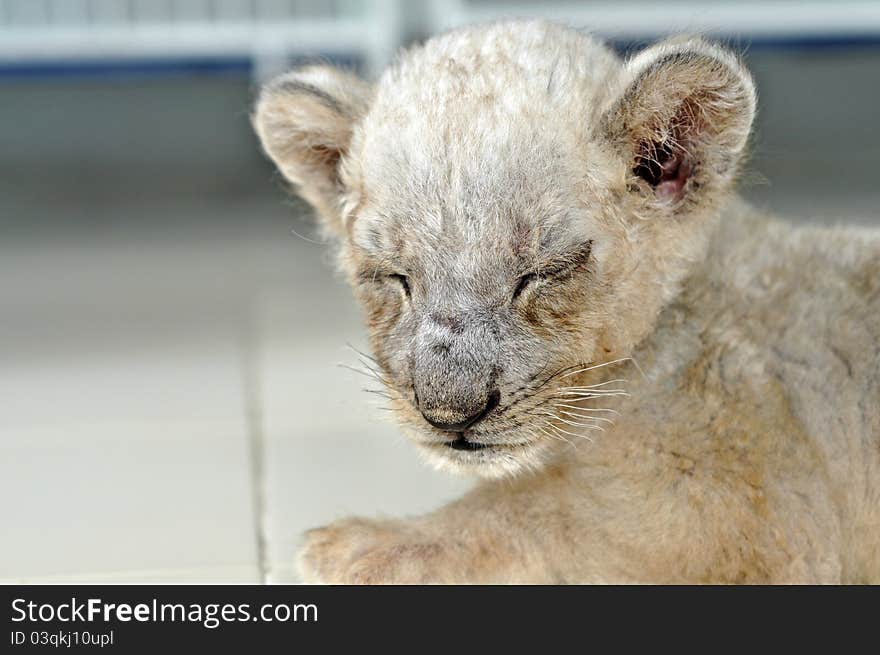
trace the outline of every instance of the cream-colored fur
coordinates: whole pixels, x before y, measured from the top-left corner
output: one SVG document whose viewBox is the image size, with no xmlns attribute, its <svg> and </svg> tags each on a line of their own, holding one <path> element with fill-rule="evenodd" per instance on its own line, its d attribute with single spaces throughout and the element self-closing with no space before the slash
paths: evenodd
<svg viewBox="0 0 880 655">
<path fill-rule="evenodd" d="M 627 63 L 582 33 L 541 22 L 509 22 L 452 32 L 403 55 L 374 87 L 326 67 L 299 71 L 270 84 L 259 101 L 254 121 L 267 152 L 316 209 L 339 244 L 340 262 L 365 307 L 379 378 L 404 429 L 434 465 L 487 478 L 469 495 L 429 515 L 403 520 L 351 519 L 309 532 L 299 562 L 307 582 L 444 582 L 880 582 L 880 233 L 864 230 L 797 228 L 758 213 L 731 193 L 756 107 L 752 79 L 733 55 L 700 40 L 680 39 L 653 46 Z M 453 432 L 438 428 L 474 413 L 497 393 L 480 422 Z"/>
</svg>

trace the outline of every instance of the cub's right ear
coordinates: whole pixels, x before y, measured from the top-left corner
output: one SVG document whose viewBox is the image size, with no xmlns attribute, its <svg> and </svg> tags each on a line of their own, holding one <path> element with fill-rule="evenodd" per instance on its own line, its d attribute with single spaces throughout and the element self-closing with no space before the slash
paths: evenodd
<svg viewBox="0 0 880 655">
<path fill-rule="evenodd" d="M 288 73 L 268 83 L 261 91 L 252 119 L 253 124 L 265 151 L 287 179 L 297 185 L 300 195 L 316 209 L 326 228 L 337 234 L 342 234 L 341 201 L 344 190 L 340 175 L 340 165 L 349 149 L 354 125 L 366 113 L 372 94 L 370 85 L 351 74 L 326 66 L 313 66 Z"/>
</svg>

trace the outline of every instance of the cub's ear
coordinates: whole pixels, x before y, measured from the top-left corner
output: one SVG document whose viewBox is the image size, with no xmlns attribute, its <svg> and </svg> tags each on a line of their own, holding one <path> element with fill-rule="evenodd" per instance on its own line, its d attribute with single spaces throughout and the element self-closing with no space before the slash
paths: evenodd
<svg viewBox="0 0 880 655">
<path fill-rule="evenodd" d="M 251 119 L 265 151 L 286 178 L 297 185 L 300 195 L 314 207 L 331 233 L 342 234 L 341 202 L 344 189 L 340 178 L 340 165 L 350 146 L 354 125 L 366 113 L 372 94 L 370 85 L 351 74 L 326 66 L 313 66 L 288 73 L 268 83 L 261 92 Z"/>
<path fill-rule="evenodd" d="M 624 86 L 602 119 L 603 132 L 625 159 L 631 170 L 631 187 L 647 197 L 655 207 L 678 212 L 710 205 L 730 187 L 745 149 L 755 112 L 756 100 L 755 88 L 750 74 L 732 53 L 698 39 L 666 41 L 645 50 L 627 63 Z"/>
</svg>

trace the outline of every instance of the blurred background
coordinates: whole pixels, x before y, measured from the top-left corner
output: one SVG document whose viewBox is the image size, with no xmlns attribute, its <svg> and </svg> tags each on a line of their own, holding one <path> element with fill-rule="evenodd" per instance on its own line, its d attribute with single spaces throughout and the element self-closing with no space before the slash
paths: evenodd
<svg viewBox="0 0 880 655">
<path fill-rule="evenodd" d="M 696 30 L 720 39 L 744 54 L 758 82 L 760 106 L 753 156 L 741 190 L 751 201 L 801 222 L 880 224 L 877 164 L 880 159 L 880 3 L 870 1 L 536 2 L 340 0 L 0 0 L 0 581 L 294 581 L 293 556 L 301 531 L 349 513 L 400 514 L 424 511 L 460 493 L 469 484 L 427 470 L 362 388 L 365 381 L 337 363 L 358 363 L 346 344 L 365 347 L 357 308 L 338 278 L 304 207 L 285 193 L 282 182 L 261 155 L 249 125 L 249 111 L 258 83 L 295 64 L 320 58 L 375 76 L 399 48 L 455 25 L 505 16 L 540 15 L 596 31 L 624 54 L 668 33 Z"/>
</svg>

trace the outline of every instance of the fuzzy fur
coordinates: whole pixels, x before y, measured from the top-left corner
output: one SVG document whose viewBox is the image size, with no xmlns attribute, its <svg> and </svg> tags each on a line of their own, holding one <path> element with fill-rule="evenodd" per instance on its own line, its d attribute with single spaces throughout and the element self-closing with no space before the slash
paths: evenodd
<svg viewBox="0 0 880 655">
<path fill-rule="evenodd" d="M 733 54 L 699 39 L 679 38 L 650 47 L 626 63 L 585 34 L 543 22 L 506 22 L 451 32 L 403 54 L 374 86 L 324 66 L 296 71 L 268 85 L 258 102 L 253 121 L 268 154 L 312 204 L 339 245 L 340 263 L 365 308 L 377 375 L 406 433 L 434 465 L 486 478 L 472 493 L 430 515 L 397 521 L 350 519 L 310 532 L 299 562 L 307 582 L 880 582 L 880 234 L 868 231 L 795 228 L 754 211 L 731 193 L 756 109 L 751 77 Z M 451 433 L 434 425 L 464 424 L 483 409 L 488 413 L 472 426 Z M 463 439 L 479 448 L 453 449 L 448 444 Z"/>
</svg>

